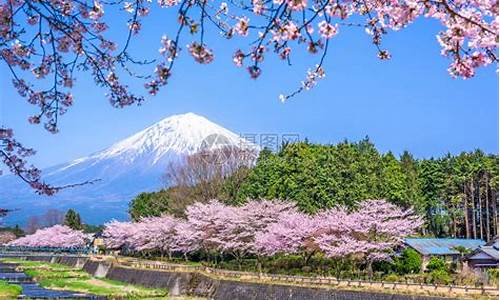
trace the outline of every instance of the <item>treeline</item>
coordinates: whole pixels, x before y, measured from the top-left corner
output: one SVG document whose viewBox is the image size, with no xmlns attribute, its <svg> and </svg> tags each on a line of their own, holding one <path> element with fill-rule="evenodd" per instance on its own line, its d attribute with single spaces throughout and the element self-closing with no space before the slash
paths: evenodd
<svg viewBox="0 0 500 300">
<path fill-rule="evenodd" d="M 0 231 L 8 231 L 13 233 L 17 236 L 23 236 L 26 234 L 33 234 L 38 230 L 54 226 L 55 225 L 65 225 L 75 230 L 82 230 L 87 233 L 92 233 L 101 231 L 104 226 L 100 225 L 84 224 L 79 213 L 73 209 L 69 209 L 65 212 L 57 209 L 48 209 L 44 214 L 30 216 L 27 220 L 26 226 L 21 229 L 18 224 L 13 227 L 4 227 L 0 226 Z"/>
<path fill-rule="evenodd" d="M 239 205 L 250 199 L 282 199 L 296 202 L 301 211 L 310 213 L 340 205 L 355 207 L 359 201 L 367 199 L 385 199 L 403 207 L 412 207 L 426 219 L 426 225 L 423 234 L 437 236 L 449 236 L 489 240 L 498 235 L 498 156 L 486 154 L 479 150 L 462 153 L 456 156 L 449 154 L 439 158 L 417 159 L 406 150 L 399 158 L 391 153 L 380 153 L 368 138 L 357 142 L 344 142 L 334 145 L 313 144 L 306 141 L 285 145 L 276 153 L 266 150 L 261 151 L 254 167 L 249 168 L 247 163 L 242 163 L 230 173 L 214 172 L 219 166 L 188 166 L 183 171 L 196 170 L 197 184 L 188 181 L 176 180 L 175 186 L 155 193 L 143 193 L 130 203 L 130 215 L 136 220 L 144 216 L 157 216 L 164 212 L 180 216 L 186 206 L 197 201 L 207 201 L 216 198 L 228 204 Z M 200 170 L 211 170 L 201 175 Z M 211 164 L 206 160 L 200 160 L 205 164 Z"/>
</svg>

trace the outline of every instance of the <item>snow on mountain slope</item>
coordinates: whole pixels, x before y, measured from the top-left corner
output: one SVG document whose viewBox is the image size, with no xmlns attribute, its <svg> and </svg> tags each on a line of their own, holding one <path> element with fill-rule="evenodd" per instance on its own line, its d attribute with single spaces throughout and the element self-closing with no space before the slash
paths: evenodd
<svg viewBox="0 0 500 300">
<path fill-rule="evenodd" d="M 21 209 L 6 221 L 14 223 L 37 211 L 39 215 L 45 209 L 52 207 L 62 209 L 72 207 L 82 211 L 84 217 L 91 217 L 93 222 L 99 222 L 114 218 L 122 219 L 126 217 L 126 209 L 130 200 L 140 192 L 157 190 L 163 186 L 161 178 L 169 162 L 178 160 L 184 156 L 198 152 L 202 148 L 213 142 L 212 137 L 222 137 L 224 144 L 236 147 L 250 147 L 258 149 L 256 145 L 250 144 L 234 133 L 194 113 L 186 113 L 169 117 L 117 143 L 106 149 L 70 162 L 43 170 L 44 180 L 55 185 L 61 185 L 95 179 L 101 179 L 95 184 L 63 191 L 54 197 L 47 197 L 37 196 L 27 187 L 12 176 L 6 176 L 0 177 L 0 198 L 8 207 Z"/>
</svg>

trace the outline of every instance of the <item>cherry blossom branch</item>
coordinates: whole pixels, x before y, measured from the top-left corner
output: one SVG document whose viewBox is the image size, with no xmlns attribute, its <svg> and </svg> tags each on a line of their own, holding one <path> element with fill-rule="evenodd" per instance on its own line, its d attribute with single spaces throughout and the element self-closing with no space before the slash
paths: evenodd
<svg viewBox="0 0 500 300">
<path fill-rule="evenodd" d="M 33 149 L 24 147 L 23 145 L 14 139 L 13 131 L 10 129 L 0 128 L 0 157 L 3 163 L 9 168 L 10 172 L 32 187 L 38 194 L 52 195 L 61 190 L 90 184 L 100 181 L 100 179 L 94 180 L 89 180 L 84 182 L 59 186 L 52 186 L 46 183 L 41 180 L 41 171 L 33 166 L 28 166 L 25 158 L 33 155 L 36 153 Z"/>
</svg>

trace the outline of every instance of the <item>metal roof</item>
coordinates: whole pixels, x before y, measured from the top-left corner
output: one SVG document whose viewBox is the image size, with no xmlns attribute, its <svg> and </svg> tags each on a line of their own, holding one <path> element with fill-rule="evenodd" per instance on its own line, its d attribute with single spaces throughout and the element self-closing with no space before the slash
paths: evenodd
<svg viewBox="0 0 500 300">
<path fill-rule="evenodd" d="M 460 253 L 452 248 L 456 247 L 461 246 L 468 249 L 473 250 L 485 244 L 484 240 L 476 239 L 465 239 L 443 238 L 405 238 L 405 244 L 416 250 L 418 252 L 423 255 L 455 255 Z"/>
<path fill-rule="evenodd" d="M 491 246 L 481 246 L 479 250 L 485 253 L 489 256 L 493 258 L 494 259 L 498 260 L 499 258 L 499 251 Z"/>
</svg>

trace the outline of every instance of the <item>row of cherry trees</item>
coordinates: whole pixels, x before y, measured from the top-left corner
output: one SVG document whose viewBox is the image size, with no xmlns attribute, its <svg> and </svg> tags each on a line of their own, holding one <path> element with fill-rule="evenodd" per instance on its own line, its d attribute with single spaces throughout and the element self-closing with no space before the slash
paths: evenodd
<svg viewBox="0 0 500 300">
<path fill-rule="evenodd" d="M 403 209 L 383 200 L 369 200 L 362 202 L 356 210 L 350 211 L 342 207 L 325 210 L 313 215 L 302 213 L 290 202 L 259 200 L 248 201 L 244 206 L 228 206 L 214 199 L 208 203 L 197 203 L 187 207 L 185 212 L 186 218 L 182 219 L 167 215 L 145 218 L 137 222 L 123 222 L 113 221 L 107 224 L 104 231 L 105 243 L 108 248 L 119 249 L 144 253 L 155 253 L 166 254 L 171 257 L 175 253 L 187 256 L 192 253 L 201 252 L 215 258 L 230 255 L 240 263 L 243 258 L 249 255 L 259 257 L 281 254 L 302 255 L 305 265 L 313 255 L 320 253 L 329 258 L 348 258 L 370 264 L 374 261 L 387 259 L 395 247 L 401 244 L 403 237 L 413 234 L 423 223 L 422 219 L 414 214 L 411 209 Z"/>
<path fill-rule="evenodd" d="M 45 247 L 68 248 L 78 248 L 86 246 L 89 240 L 87 235 L 81 231 L 70 229 L 72 228 L 62 225 L 54 225 L 54 226 L 38 230 L 33 234 L 25 236 L 10 242 L 6 245 L 12 246 L 35 247 Z"/>
</svg>

